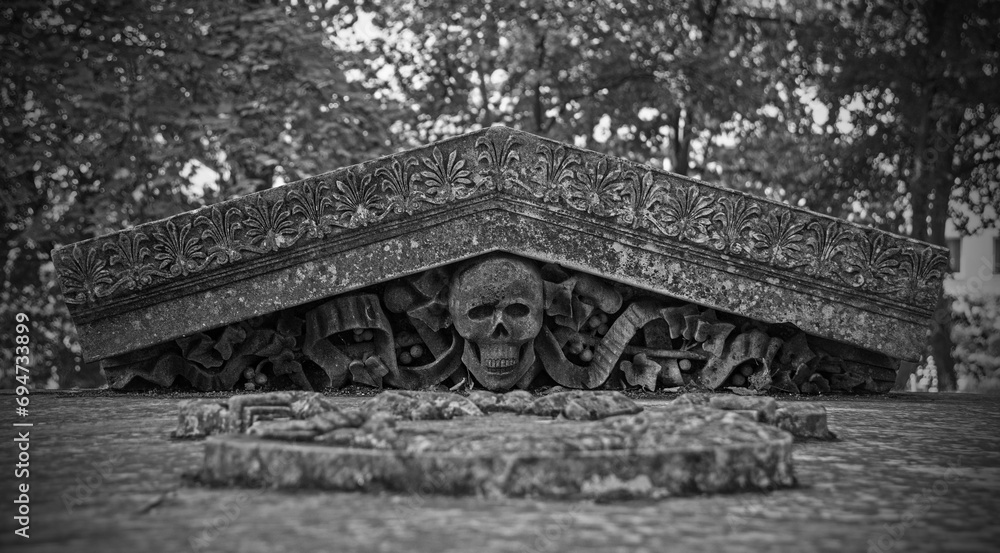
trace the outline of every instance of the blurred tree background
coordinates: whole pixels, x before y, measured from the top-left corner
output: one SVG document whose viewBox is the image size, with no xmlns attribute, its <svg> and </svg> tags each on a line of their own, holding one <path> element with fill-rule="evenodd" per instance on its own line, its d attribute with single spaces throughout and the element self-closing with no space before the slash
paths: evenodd
<svg viewBox="0 0 1000 553">
<path fill-rule="evenodd" d="M 4 277 L 0 298 L 0 319 L 10 321 L 21 310 L 34 318 L 35 385 L 91 387 L 104 383 L 96 366 L 83 364 L 48 255 L 52 248 L 492 124 L 502 124 L 940 244 L 949 218 L 966 234 L 995 226 L 1000 203 L 997 190 L 1000 123 L 1000 1 L 899 0 L 838 2 L 818 0 L 478 0 L 262 1 L 14 1 L 0 7 L 0 154 L 2 161 L 0 248 Z M 953 387 L 950 299 L 939 310 L 933 343 L 941 388 Z M 2 386 L 11 385 L 9 348 L 4 348 Z"/>
</svg>

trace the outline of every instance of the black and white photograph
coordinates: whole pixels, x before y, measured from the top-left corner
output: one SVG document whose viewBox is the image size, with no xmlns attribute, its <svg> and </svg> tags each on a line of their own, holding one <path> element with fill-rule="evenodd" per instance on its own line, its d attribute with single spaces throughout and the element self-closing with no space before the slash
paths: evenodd
<svg viewBox="0 0 1000 553">
<path fill-rule="evenodd" d="M 7 0 L 0 3 L 0 501 L 0 548 L 5 552 L 277 553 L 282 552 L 572 553 L 642 552 L 996 552 L 1000 546 L 1000 13 L 998 0 Z"/>
</svg>

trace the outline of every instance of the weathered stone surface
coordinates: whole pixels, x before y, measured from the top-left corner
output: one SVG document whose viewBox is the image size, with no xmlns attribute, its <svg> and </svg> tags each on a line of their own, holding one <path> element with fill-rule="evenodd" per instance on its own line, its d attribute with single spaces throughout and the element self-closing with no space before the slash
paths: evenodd
<svg viewBox="0 0 1000 553">
<path fill-rule="evenodd" d="M 179 407 L 178 422 L 173 436 L 177 438 L 200 438 L 213 434 L 224 433 L 228 427 L 228 407 L 217 400 L 199 399 L 182 401 Z"/>
<path fill-rule="evenodd" d="M 738 415 L 713 409 L 694 409 L 681 418 L 667 412 L 614 417 L 598 422 L 554 421 L 508 414 L 457 421 L 401 421 L 391 432 L 359 429 L 341 435 L 340 448 L 330 444 L 317 445 L 239 437 L 210 438 L 206 443 L 205 463 L 199 478 L 210 484 L 236 484 L 353 491 L 388 491 L 453 495 L 613 499 L 637 497 L 648 498 L 788 487 L 795 483 L 791 462 L 791 436 L 773 427 L 757 424 Z M 289 428 L 286 439 L 297 440 L 298 436 Z"/>
<path fill-rule="evenodd" d="M 296 419 L 265 420 L 256 422 L 246 430 L 246 434 L 263 438 L 276 439 L 292 441 L 309 441 L 318 438 L 323 435 L 346 429 L 352 430 L 368 427 L 376 427 L 381 428 L 387 417 L 381 416 L 374 416 L 370 413 L 366 413 L 358 409 L 341 409 L 334 406 L 324 412 L 304 418 Z"/>
<path fill-rule="evenodd" d="M 639 413 L 642 409 L 633 401 L 619 392 L 607 391 L 594 392 L 590 391 L 569 391 L 552 393 L 535 399 L 525 412 L 538 416 L 553 417 L 560 416 L 572 420 L 596 420 L 614 416 Z"/>
<path fill-rule="evenodd" d="M 678 416 L 692 409 L 709 407 L 739 414 L 749 419 L 776 426 L 790 433 L 797 438 L 828 440 L 836 439 L 836 435 L 828 429 L 825 408 L 819 404 L 799 402 L 778 402 L 772 397 L 690 393 L 682 395 L 667 404 L 664 408 L 677 412 Z"/>
<path fill-rule="evenodd" d="M 641 406 L 618 392 L 596 391 L 557 391 L 538 397 L 524 391 L 514 391 L 503 394 L 475 390 L 466 398 L 454 393 L 387 391 L 362 403 L 358 409 L 344 410 L 338 407 L 338 400 L 317 393 L 285 392 L 232 397 L 227 403 L 214 400 L 193 400 L 182 402 L 179 408 L 178 423 L 173 436 L 180 438 L 199 438 L 214 434 L 247 432 L 264 437 L 304 440 L 331 432 L 324 440 L 340 443 L 362 440 L 386 441 L 385 436 L 363 436 L 364 432 L 333 432 L 343 428 L 361 428 L 372 416 L 381 415 L 408 420 L 443 420 L 457 417 L 499 413 L 526 414 L 575 420 L 593 420 L 641 412 Z M 799 438 L 835 439 L 836 435 L 828 430 L 825 409 L 821 405 L 797 402 L 779 403 L 770 397 L 693 393 L 680 396 L 668 404 L 669 409 L 680 412 L 707 407 L 737 413 L 751 420 L 778 426 Z M 373 428 L 383 429 L 385 417 L 380 417 Z"/>
<path fill-rule="evenodd" d="M 204 462 L 204 442 L 165 439 L 176 425 L 179 402 L 193 394 L 128 394 L 99 391 L 51 393 L 41 390 L 31 396 L 31 540 L 13 535 L 17 523 L 8 516 L 0 536 L 0 551 L 79 552 L 145 551 L 150 553 L 320 551 L 359 553 L 378 551 L 517 553 L 569 551 L 581 553 L 684 551 L 710 553 L 725 551 L 764 551 L 785 553 L 867 551 L 876 543 L 886 552 L 931 553 L 943 551 L 993 552 L 1000 540 L 996 514 L 1000 509 L 1000 397 L 977 394 L 889 394 L 885 396 L 834 395 L 824 399 L 831 425 L 843 439 L 837 442 L 810 441 L 795 443 L 791 452 L 798 486 L 771 492 L 696 496 L 630 503 L 354 493 L 238 487 L 191 486 L 181 475 Z M 332 396 L 342 408 L 357 408 L 365 397 Z M 637 399 L 646 412 L 660 410 L 666 399 Z M 0 412 L 0 425 L 23 421 L 9 409 Z M 0 481 L 13 494 L 14 479 L 5 476 Z M 14 448 L 6 448 L 8 463 L 15 464 Z"/>
<path fill-rule="evenodd" d="M 359 409 L 340 409 L 335 401 L 315 393 L 285 392 L 230 398 L 227 410 L 219 401 L 182 402 L 176 435 L 203 436 L 218 430 L 244 432 L 252 441 L 236 436 L 207 443 L 202 479 L 212 484 L 233 483 L 371 491 L 382 490 L 477 495 L 610 498 L 659 497 L 681 494 L 788 486 L 794 482 L 788 457 L 790 439 L 779 427 L 801 436 L 829 438 L 824 410 L 797 403 L 777 411 L 773 398 L 726 396 L 684 396 L 662 412 L 638 415 L 643 409 L 619 392 L 561 391 L 531 399 L 525 391 L 502 394 L 480 391 L 466 398 L 454 393 L 387 391 L 363 403 Z M 539 417 L 560 417 L 546 425 Z M 778 420 L 778 427 L 760 423 Z"/>
<path fill-rule="evenodd" d="M 276 439 L 290 441 L 310 441 L 318 435 L 319 431 L 315 422 L 311 420 L 272 420 L 270 421 L 260 421 L 253 424 L 246 432 L 249 435 L 263 438 Z"/>
<path fill-rule="evenodd" d="M 774 423 L 777 427 L 789 432 L 798 438 L 807 438 L 825 440 L 836 439 L 836 435 L 828 429 L 826 411 L 822 405 L 802 403 L 789 403 L 777 409 L 774 416 Z"/>
<path fill-rule="evenodd" d="M 642 314 L 620 305 L 595 276 L 769 324 L 791 324 L 807 334 L 886 354 L 876 365 L 892 372 L 895 359 L 915 359 L 923 349 L 924 329 L 940 292 L 941 271 L 947 264 L 946 250 L 554 142 L 504 128 L 492 128 L 59 249 L 52 255 L 88 361 L 103 359 L 111 383 L 122 387 L 136 377 L 167 387 L 179 376 L 201 389 L 229 389 L 246 377 L 245 387 L 257 387 L 278 377 L 304 389 L 337 386 L 348 378 L 360 383 L 415 389 L 440 383 L 455 373 L 466 345 L 445 331 L 451 321 L 437 268 L 496 251 L 582 270 L 568 279 L 552 279 L 546 291 L 567 291 L 566 301 L 552 303 L 563 326 L 588 324 L 608 344 L 617 344 L 622 331 L 641 329 L 631 319 Z M 359 306 L 371 300 L 344 293 L 426 271 L 427 278 L 392 290 L 387 305 L 419 320 L 412 332 L 424 339 L 415 352 L 391 347 L 386 321 L 361 309 L 323 329 L 292 313 L 273 327 L 253 327 L 253 318 L 336 296 L 313 309 L 348 300 Z M 710 384 L 731 377 L 761 389 L 768 366 L 746 375 L 739 373 L 742 358 L 707 316 L 681 336 L 728 362 L 712 366 Z M 636 354 L 622 346 L 585 349 L 595 362 L 572 358 L 546 369 L 579 387 L 597 387 L 622 355 Z M 325 347 L 336 335 L 356 330 L 368 346 Z M 293 348 L 306 336 L 311 361 L 323 370 L 311 375 Z M 866 368 L 863 389 L 880 390 L 889 376 Z M 166 352 L 130 355 L 137 349 L 173 341 Z M 632 315 L 601 323 L 609 309 Z M 396 365 L 400 357 L 412 359 L 405 370 Z M 552 345 L 544 330 L 537 339 Z M 646 373 L 632 375 L 648 384 Z M 364 205 L 348 204 L 360 196 Z"/>
<path fill-rule="evenodd" d="M 309 418 L 313 416 L 332 411 L 337 410 L 337 403 L 332 399 L 317 393 L 313 394 L 307 394 L 291 401 L 290 406 L 292 416 L 299 419 Z"/>
<path fill-rule="evenodd" d="M 743 410 L 758 412 L 760 420 L 771 423 L 775 421 L 775 415 L 777 408 L 777 403 L 774 398 L 766 397 L 753 397 L 721 395 L 715 395 L 710 398 L 709 405 L 717 409 L 743 411 Z"/>
<path fill-rule="evenodd" d="M 357 428 L 378 412 L 407 420 L 443 420 L 458 417 L 481 416 L 485 413 L 520 413 L 577 420 L 595 420 L 619 415 L 640 413 L 641 409 L 630 399 L 618 392 L 601 391 L 587 392 L 557 392 L 536 398 L 526 391 L 516 391 L 500 394 L 484 391 L 473 391 L 467 398 L 455 393 L 439 392 L 386 391 L 364 402 L 358 411 L 342 411 L 336 407 L 336 401 L 314 392 L 279 392 L 266 394 L 233 396 L 228 402 L 228 409 L 218 401 L 196 400 L 182 403 L 179 409 L 178 426 L 174 433 L 178 437 L 199 437 L 228 432 L 245 432 L 266 437 L 279 437 L 287 434 L 290 439 L 304 439 L 342 427 Z"/>
<path fill-rule="evenodd" d="M 268 420 L 278 418 L 287 418 L 293 416 L 293 403 L 310 395 L 319 395 L 314 393 L 291 391 L 284 391 L 259 394 L 235 395 L 228 399 L 228 427 L 231 431 L 242 432 L 259 420 Z"/>
<path fill-rule="evenodd" d="M 485 413 L 509 412 L 518 414 L 527 412 L 535 398 L 531 393 L 520 390 L 513 391 L 502 394 L 480 390 L 476 390 L 469 393 L 468 399 L 474 403 Z"/>
<path fill-rule="evenodd" d="M 483 416 L 483 412 L 469 399 L 455 393 L 439 392 L 386 391 L 367 401 L 363 407 L 366 412 L 380 411 L 390 413 L 403 419 L 410 420 L 434 420 L 449 419 L 457 417 L 472 417 Z"/>
<path fill-rule="evenodd" d="M 456 268 L 442 267 L 327 301 L 292 308 L 176 341 L 172 348 L 157 346 L 153 349 L 163 362 L 133 353 L 104 367 L 116 388 L 128 386 L 127 378 L 160 383 L 166 366 L 184 365 L 183 377 L 200 386 L 243 384 L 247 390 L 268 384 L 306 388 L 340 386 L 348 381 L 367 386 L 418 389 L 482 385 L 500 391 L 511 387 L 530 388 L 541 375 L 570 388 L 618 387 L 620 382 L 649 389 L 678 387 L 694 381 L 707 388 L 724 387 L 750 396 L 767 389 L 808 393 L 830 392 L 822 380 L 835 375 L 854 374 L 859 389 L 874 391 L 893 370 L 832 356 L 827 350 L 813 355 L 808 338 L 800 332 L 784 344 L 788 329 L 781 325 L 749 325 L 740 317 L 645 294 L 633 302 L 636 291 L 593 276 L 566 270 L 551 263 L 538 269 L 530 260 L 491 254 Z M 486 296 L 468 290 L 477 286 L 486 287 Z M 506 283 L 490 291 L 491 282 Z M 790 383 L 791 373 L 802 386 Z M 538 324 L 543 324 L 539 335 L 533 334 Z M 485 279 L 480 271 L 494 271 Z M 660 332 L 644 332 L 651 325 Z M 522 277 L 534 282 L 512 282 Z M 469 371 L 457 371 L 464 362 Z"/>
</svg>

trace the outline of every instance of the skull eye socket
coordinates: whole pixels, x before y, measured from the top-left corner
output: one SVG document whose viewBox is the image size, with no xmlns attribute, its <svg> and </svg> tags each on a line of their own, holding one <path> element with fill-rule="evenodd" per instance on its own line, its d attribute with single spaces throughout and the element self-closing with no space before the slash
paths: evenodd
<svg viewBox="0 0 1000 553">
<path fill-rule="evenodd" d="M 517 318 L 524 317 L 529 315 L 531 310 L 527 305 L 519 303 L 515 303 L 506 307 L 504 311 L 506 315 L 510 317 Z"/>
<path fill-rule="evenodd" d="M 469 310 L 468 315 L 469 318 L 474 320 L 487 318 L 492 316 L 494 309 L 494 304 L 483 304 L 472 308 Z"/>
</svg>

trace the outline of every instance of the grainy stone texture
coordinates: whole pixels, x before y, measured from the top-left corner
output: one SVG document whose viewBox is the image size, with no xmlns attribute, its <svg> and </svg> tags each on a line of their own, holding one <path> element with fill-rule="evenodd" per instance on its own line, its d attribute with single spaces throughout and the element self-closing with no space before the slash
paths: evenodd
<svg viewBox="0 0 1000 553">
<path fill-rule="evenodd" d="M 181 472 L 202 462 L 202 442 L 166 438 L 176 426 L 179 398 L 172 396 L 106 396 L 86 393 L 38 393 L 32 397 L 31 540 L 13 537 L 13 520 L 7 515 L 0 526 L 0 551 L 149 552 L 213 551 L 251 553 L 302 551 L 554 552 L 767 551 L 868 551 L 871 543 L 884 545 L 882 551 L 995 551 L 1000 539 L 996 518 L 1000 502 L 1000 397 L 955 395 L 890 395 L 886 397 L 832 397 L 824 400 L 832 427 L 840 436 L 840 442 L 803 442 L 792 446 L 799 488 L 765 493 L 608 503 L 344 493 L 291 492 L 256 488 L 211 489 L 182 485 Z M 9 440 L 0 450 L 2 466 L 12 467 L 14 451 Z M 0 497 L 13 497 L 12 481 L 6 472 L 0 480 Z M 334 398 L 342 408 L 358 408 L 363 398 Z M 10 429 L 12 411 L 0 411 L 0 426 Z M 662 408 L 663 400 L 639 401 L 648 411 Z"/>
</svg>

